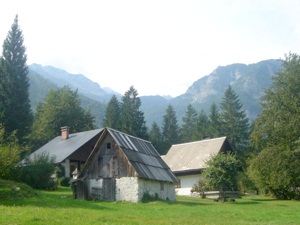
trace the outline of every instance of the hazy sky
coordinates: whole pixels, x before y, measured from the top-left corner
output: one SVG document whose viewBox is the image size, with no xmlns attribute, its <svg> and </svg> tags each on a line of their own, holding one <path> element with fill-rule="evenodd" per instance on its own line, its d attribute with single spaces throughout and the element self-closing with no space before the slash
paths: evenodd
<svg viewBox="0 0 300 225">
<path fill-rule="evenodd" d="M 132 84 L 136 87 L 140 95 L 170 95 L 175 96 L 183 93 L 196 80 L 209 73 L 218 66 L 239 62 L 247 64 L 270 58 L 283 58 L 285 53 L 292 52 L 300 53 L 300 1 L 288 0 L 230 0 L 218 1 L 208 0 L 190 1 L 186 0 L 180 1 L 156 1 L 152 0 L 146 1 L 103 1 L 31 0 L 21 1 L 11 0 L 1 1 L 0 16 L 0 42 L 2 43 L 13 21 L 15 14 L 19 14 L 19 22 L 24 35 L 29 64 L 34 63 L 57 66 L 73 73 L 81 73 L 103 86 L 107 86 L 123 94 Z"/>
</svg>

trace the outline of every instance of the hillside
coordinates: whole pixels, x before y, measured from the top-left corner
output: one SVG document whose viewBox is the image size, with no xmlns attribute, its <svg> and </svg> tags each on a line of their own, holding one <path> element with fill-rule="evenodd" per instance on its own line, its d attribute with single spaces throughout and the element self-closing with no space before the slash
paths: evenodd
<svg viewBox="0 0 300 225">
<path fill-rule="evenodd" d="M 144 113 L 147 124 L 149 128 L 154 121 L 161 125 L 166 108 L 168 104 L 173 105 L 176 111 L 179 123 L 184 114 L 187 106 L 190 103 L 194 105 L 198 111 L 203 110 L 208 111 L 210 106 L 213 102 L 220 103 L 226 88 L 231 85 L 238 94 L 249 118 L 254 120 L 260 111 L 260 100 L 263 95 L 265 90 L 271 85 L 272 77 L 281 69 L 282 60 L 275 60 L 271 59 L 248 65 L 244 64 L 235 64 L 218 67 L 211 73 L 195 81 L 187 90 L 184 94 L 174 98 L 159 96 L 141 96 L 142 105 L 141 108 Z M 111 97 L 114 94 L 120 95 L 108 88 L 102 88 L 96 83 L 90 80 L 83 75 L 71 74 L 63 70 L 50 66 L 42 66 L 34 63 L 30 68 L 29 76 L 30 80 L 30 97 L 33 109 L 35 109 L 36 105 L 41 102 L 50 90 L 66 85 L 75 90 L 77 89 L 82 102 L 83 107 L 90 110 L 93 116 L 96 118 L 97 126 L 101 126 L 104 115 L 106 103 Z"/>
<path fill-rule="evenodd" d="M 29 75 L 28 73 L 30 87 L 29 88 L 29 96 L 31 103 L 32 110 L 35 111 L 36 107 L 39 103 L 44 101 L 44 99 L 47 95 L 50 90 L 54 90 L 59 88 L 59 86 L 51 82 L 50 80 L 33 70 L 29 66 Z M 101 127 L 102 125 L 102 121 L 104 116 L 106 104 L 102 102 L 92 99 L 88 97 L 83 94 L 78 90 L 78 94 L 81 101 L 81 103 L 82 107 L 91 112 L 91 113 L 95 118 L 96 125 L 97 127 Z M 66 82 L 65 85 L 70 86 Z M 72 89 L 76 90 L 74 87 Z"/>
<path fill-rule="evenodd" d="M 221 66 L 217 68 L 211 73 L 203 77 L 196 81 L 189 87 L 185 93 L 177 97 L 168 100 L 158 96 L 147 96 L 141 98 L 143 103 L 142 108 L 145 113 L 148 125 L 155 121 L 161 124 L 166 107 L 169 104 L 173 105 L 176 111 L 179 123 L 184 115 L 187 105 L 191 103 L 199 111 L 203 109 L 204 111 L 208 112 L 210 105 L 214 102 L 218 104 L 220 103 L 226 89 L 230 84 L 239 96 L 242 103 L 247 114 L 250 119 L 255 119 L 261 109 L 260 104 L 260 100 L 263 95 L 265 90 L 271 85 L 272 77 L 280 70 L 282 62 L 281 60 L 275 60 L 271 59 L 248 65 L 244 64 L 234 64 L 226 66 Z"/>
<path fill-rule="evenodd" d="M 29 66 L 30 70 L 38 74 L 43 78 L 50 81 L 58 87 L 68 86 L 73 89 L 78 91 L 80 93 L 91 99 L 102 102 L 106 102 L 110 99 L 112 95 L 117 93 L 108 88 L 103 88 L 97 83 L 89 79 L 81 74 L 71 74 L 64 70 L 51 66 L 44 66 L 37 64 L 33 64 Z"/>
</svg>

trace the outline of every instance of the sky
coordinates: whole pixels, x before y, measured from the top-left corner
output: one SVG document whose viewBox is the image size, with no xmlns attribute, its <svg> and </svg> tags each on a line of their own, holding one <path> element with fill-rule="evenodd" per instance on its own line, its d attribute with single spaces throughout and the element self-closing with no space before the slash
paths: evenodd
<svg viewBox="0 0 300 225">
<path fill-rule="evenodd" d="M 282 58 L 289 52 L 300 53 L 300 0 L 208 0 L 194 1 L 184 0 L 180 1 L 172 0 L 168 1 L 160 0 L 139 1 L 59 0 L 0 0 L 0 44 L 4 40 L 16 14 L 19 14 L 19 23 L 24 35 L 24 43 L 27 50 L 28 64 L 35 63 L 55 66 L 72 73 L 79 73 L 83 74 L 103 87 L 108 87 L 122 94 L 132 85 L 137 89 L 140 95 L 165 95 L 176 96 L 184 93 L 191 84 L 198 79 L 212 72 L 216 67 L 236 63 L 254 63 L 262 60 Z"/>
</svg>

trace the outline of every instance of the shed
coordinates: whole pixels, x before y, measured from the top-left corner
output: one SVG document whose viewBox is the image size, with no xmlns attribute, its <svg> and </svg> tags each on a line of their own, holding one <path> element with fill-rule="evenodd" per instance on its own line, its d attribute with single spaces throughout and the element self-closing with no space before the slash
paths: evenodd
<svg viewBox="0 0 300 225">
<path fill-rule="evenodd" d="M 221 152 L 225 153 L 231 151 L 232 149 L 226 137 L 219 137 L 221 138 L 207 139 L 199 141 L 178 144 L 172 145 L 170 149 L 165 156 L 162 156 L 163 160 L 165 161 L 172 171 L 176 176 L 178 180 L 178 184 L 175 192 L 179 195 L 191 195 L 191 191 L 194 185 L 198 184 L 201 178 L 201 173 L 206 167 L 206 163 L 212 156 L 216 155 Z"/>
<path fill-rule="evenodd" d="M 124 133 L 110 128 L 105 128 L 95 146 L 84 166 L 77 180 L 73 181 L 73 187 L 75 198 L 82 199 L 88 199 L 114 201 L 125 201 L 138 202 L 146 195 L 157 197 L 161 199 L 175 201 L 175 184 L 177 180 L 175 176 L 150 142 Z"/>
<path fill-rule="evenodd" d="M 65 173 L 65 177 L 70 177 L 75 169 L 80 170 L 82 166 L 83 166 L 98 140 L 103 129 L 98 129 L 87 131 L 69 134 L 69 130 L 68 127 L 61 127 L 61 136 L 57 136 L 37 150 L 30 154 L 28 158 L 31 159 L 39 155 L 45 154 L 49 156 L 54 159 L 55 164 L 62 165 L 64 169 Z"/>
</svg>

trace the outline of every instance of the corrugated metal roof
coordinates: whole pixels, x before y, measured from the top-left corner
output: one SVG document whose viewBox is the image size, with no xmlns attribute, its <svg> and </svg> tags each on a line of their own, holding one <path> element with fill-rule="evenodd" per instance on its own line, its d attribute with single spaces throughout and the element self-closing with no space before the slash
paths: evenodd
<svg viewBox="0 0 300 225">
<path fill-rule="evenodd" d="M 175 176 L 171 171 L 167 164 L 162 160 L 159 154 L 151 143 L 151 142 L 129 135 L 119 131 L 114 130 L 110 128 L 107 128 L 108 131 L 113 138 L 116 142 L 118 146 L 122 149 L 130 162 L 135 169 L 139 176 L 148 179 L 172 182 L 176 182 L 177 180 Z"/>
<path fill-rule="evenodd" d="M 170 169 L 167 164 L 163 161 L 158 153 L 151 143 L 151 142 L 138 138 L 110 128 L 107 128 L 107 130 L 112 137 L 116 142 L 117 145 L 121 148 L 133 167 L 134 167 L 139 176 L 148 179 L 153 180 L 173 182 L 176 182 L 177 180 L 175 176 Z"/>
<path fill-rule="evenodd" d="M 59 163 L 63 161 L 74 152 L 94 137 L 100 133 L 103 129 L 95 129 L 97 130 L 93 130 L 82 132 L 70 134 L 68 139 L 64 140 L 59 136 L 53 139 L 49 142 L 34 152 L 29 156 L 29 158 L 33 159 L 35 155 L 45 154 L 49 154 L 50 157 L 54 157 L 55 161 L 55 163 Z"/>
<path fill-rule="evenodd" d="M 173 172 L 186 171 L 191 170 L 202 169 L 206 167 L 206 163 L 210 158 L 210 157 L 219 153 L 223 145 L 226 140 L 226 137 L 219 137 L 221 138 L 208 139 L 200 141 L 186 143 L 180 144 L 172 145 L 170 149 L 166 155 L 161 158 L 166 162 Z"/>
</svg>

